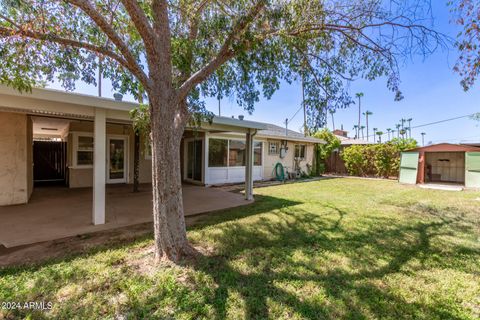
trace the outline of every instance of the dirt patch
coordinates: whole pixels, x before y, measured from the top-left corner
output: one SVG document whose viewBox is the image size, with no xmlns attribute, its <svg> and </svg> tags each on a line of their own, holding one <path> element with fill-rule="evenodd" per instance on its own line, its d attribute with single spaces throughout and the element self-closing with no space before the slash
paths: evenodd
<svg viewBox="0 0 480 320">
<path fill-rule="evenodd" d="M 10 248 L 0 247 L 0 267 L 37 263 L 50 259 L 61 257 L 67 254 L 80 254 L 87 251 L 92 248 L 100 246 L 110 246 L 121 245 L 138 239 L 144 236 L 151 234 L 153 229 L 151 222 L 142 224 L 104 231 L 50 241 L 29 245 Z"/>
</svg>

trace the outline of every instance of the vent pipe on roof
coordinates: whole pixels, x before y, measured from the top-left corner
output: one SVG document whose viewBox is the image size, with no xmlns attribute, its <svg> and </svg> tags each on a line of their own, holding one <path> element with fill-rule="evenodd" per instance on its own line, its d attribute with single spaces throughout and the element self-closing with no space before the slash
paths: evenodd
<svg viewBox="0 0 480 320">
<path fill-rule="evenodd" d="M 123 95 L 119 93 L 114 93 L 113 95 L 115 100 L 118 101 L 122 101 L 123 97 Z"/>
</svg>

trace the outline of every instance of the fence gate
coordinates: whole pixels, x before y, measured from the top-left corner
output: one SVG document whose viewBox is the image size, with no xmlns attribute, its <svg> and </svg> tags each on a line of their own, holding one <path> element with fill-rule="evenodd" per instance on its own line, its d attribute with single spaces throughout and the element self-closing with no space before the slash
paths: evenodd
<svg viewBox="0 0 480 320">
<path fill-rule="evenodd" d="M 419 152 L 402 152 L 401 156 L 400 169 L 399 182 L 407 184 L 416 184 L 417 180 L 417 176 L 419 156 Z"/>
<path fill-rule="evenodd" d="M 465 186 L 469 188 L 480 188 L 480 152 L 466 152 L 465 157 Z"/>
<path fill-rule="evenodd" d="M 35 184 L 50 183 L 66 184 L 66 172 L 67 150 L 66 142 L 48 141 L 33 141 L 33 162 L 34 168 L 33 172 Z"/>
</svg>

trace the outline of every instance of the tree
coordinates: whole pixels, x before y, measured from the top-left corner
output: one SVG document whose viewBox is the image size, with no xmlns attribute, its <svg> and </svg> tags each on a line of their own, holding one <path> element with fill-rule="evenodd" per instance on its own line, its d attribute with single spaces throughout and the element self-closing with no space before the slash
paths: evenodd
<svg viewBox="0 0 480 320">
<path fill-rule="evenodd" d="M 355 139 L 358 139 L 359 137 L 359 129 L 358 125 L 354 125 L 353 128 L 355 132 Z"/>
<path fill-rule="evenodd" d="M 453 0 L 448 2 L 452 7 L 452 11 L 454 15 L 453 21 L 464 29 L 458 34 L 456 45 L 460 53 L 460 55 L 453 69 L 462 77 L 461 84 L 465 91 L 469 90 L 474 84 L 480 72 L 480 23 L 479 19 L 480 15 L 480 3 L 475 0 Z"/>
<path fill-rule="evenodd" d="M 369 122 L 368 120 L 370 115 L 373 115 L 373 112 L 367 110 L 367 111 L 364 112 L 364 114 L 366 118 L 366 122 L 367 136 L 367 141 L 369 141 Z"/>
<path fill-rule="evenodd" d="M 358 99 L 358 124 L 357 124 L 360 129 L 361 127 L 361 99 L 364 95 L 363 91 L 355 94 Z"/>
<path fill-rule="evenodd" d="M 361 136 L 362 134 L 362 139 L 364 139 L 364 130 L 366 127 L 362 125 L 361 127 L 360 125 Z"/>
<path fill-rule="evenodd" d="M 388 137 L 389 142 L 391 138 L 390 135 L 392 131 L 392 129 L 390 128 L 385 129 L 387 130 L 388 136 Z"/>
<path fill-rule="evenodd" d="M 381 143 L 382 143 L 382 135 L 384 134 L 383 131 L 377 131 L 376 134 L 378 137 L 378 142 Z"/>
<path fill-rule="evenodd" d="M 386 4 L 378 0 L 352 1 L 279 1 L 257 0 L 248 1 L 176 0 L 139 0 L 1 0 L 0 13 L 0 82 L 22 90 L 56 79 L 68 90 L 74 90 L 76 80 L 95 84 L 98 61 L 102 60 L 101 74 L 110 81 L 119 93 L 131 93 L 138 99 L 139 87 L 145 92 L 148 101 L 152 151 L 153 210 L 156 258 L 176 261 L 194 252 L 187 240 L 183 209 L 180 167 L 180 144 L 184 130 L 189 123 L 212 118 L 205 108 L 204 97 L 235 97 L 240 106 L 251 112 L 262 93 L 268 99 L 279 87 L 281 81 L 292 82 L 303 78 L 309 127 L 314 131 L 325 123 L 327 102 L 331 109 L 345 108 L 353 102 L 347 90 L 351 79 L 362 77 L 370 80 L 386 76 L 388 86 L 397 100 L 401 98 L 398 61 L 417 53 L 427 55 L 444 42 L 444 37 L 425 25 L 424 9 L 429 1 L 392 1 Z"/>
</svg>

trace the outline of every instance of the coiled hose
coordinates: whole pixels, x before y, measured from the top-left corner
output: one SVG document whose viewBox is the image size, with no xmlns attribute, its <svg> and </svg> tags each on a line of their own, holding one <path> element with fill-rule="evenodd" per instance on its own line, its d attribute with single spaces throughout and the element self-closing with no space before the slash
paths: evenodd
<svg viewBox="0 0 480 320">
<path fill-rule="evenodd" d="M 279 161 L 274 167 L 275 176 L 278 181 L 284 181 L 285 179 L 285 172 L 284 167 Z"/>
</svg>

